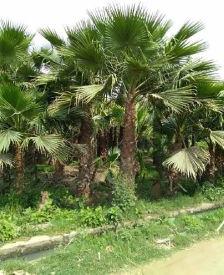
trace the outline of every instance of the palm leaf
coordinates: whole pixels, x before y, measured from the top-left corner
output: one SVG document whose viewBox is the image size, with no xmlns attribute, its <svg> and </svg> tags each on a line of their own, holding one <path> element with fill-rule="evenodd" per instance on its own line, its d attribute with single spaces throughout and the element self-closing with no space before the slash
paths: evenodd
<svg viewBox="0 0 224 275">
<path fill-rule="evenodd" d="M 212 98 L 220 96 L 220 94 L 224 89 L 224 83 L 221 81 L 216 80 L 211 78 L 203 78 L 205 77 L 197 79 L 196 78 L 195 84 L 197 91 L 197 95 L 202 98 Z"/>
<path fill-rule="evenodd" d="M 49 134 L 47 135 L 41 135 L 33 137 L 29 137 L 25 139 L 24 140 L 22 144 L 23 148 L 27 149 L 31 141 L 32 142 L 37 150 L 41 153 L 49 154 L 49 155 L 62 161 L 65 161 L 68 155 L 68 148 L 65 143 L 63 139 L 58 135 L 53 134 Z"/>
<path fill-rule="evenodd" d="M 81 86 L 76 88 L 76 99 L 77 103 L 81 102 L 86 103 L 88 103 L 92 101 L 99 93 L 103 91 L 103 85 L 88 85 L 84 86 Z"/>
<path fill-rule="evenodd" d="M 195 99 L 194 92 L 191 87 L 182 87 L 184 88 L 180 88 L 168 90 L 160 93 L 153 94 L 149 94 L 149 98 L 151 98 L 153 100 L 157 100 L 162 101 L 164 105 L 172 110 L 172 111 L 177 113 L 185 110 Z"/>
<path fill-rule="evenodd" d="M 17 144 L 21 142 L 22 138 L 22 134 L 19 132 L 9 129 L 5 130 L 0 132 L 0 152 L 7 152 L 9 149 L 10 145 Z"/>
<path fill-rule="evenodd" d="M 9 119 L 17 119 L 18 117 L 23 118 L 30 120 L 40 113 L 42 109 L 40 105 L 35 102 L 35 93 L 31 92 L 25 92 L 23 91 L 18 87 L 14 85 L 10 84 L 4 84 L 0 85 L 0 115 L 5 117 Z"/>
<path fill-rule="evenodd" d="M 76 28 L 70 29 L 68 28 L 66 31 L 69 41 L 69 46 L 60 48 L 60 52 L 63 56 L 75 59 L 76 64 L 81 70 L 89 72 L 89 71 L 94 72 L 101 71 L 103 67 L 105 60 L 104 53 L 100 44 L 100 39 L 99 34 L 95 28 L 93 28 L 93 25 L 86 22 L 81 22 L 74 27 Z"/>
<path fill-rule="evenodd" d="M 12 167 L 13 165 L 13 161 L 10 155 L 6 154 L 0 154 L 0 170 L 2 170 L 5 166 L 9 166 Z"/>
<path fill-rule="evenodd" d="M 210 138 L 212 142 L 212 143 L 217 144 L 223 148 L 224 150 L 224 131 L 210 131 Z"/>
<path fill-rule="evenodd" d="M 30 35 L 26 33 L 26 29 L 24 26 L 20 25 L 15 25 L 8 21 L 2 21 L 0 25 L 0 60 L 1 66 L 4 65 L 10 66 L 15 64 L 17 61 L 24 62 L 24 60 L 28 55 L 28 49 L 30 45 L 33 36 Z"/>
<path fill-rule="evenodd" d="M 182 26 L 181 27 L 177 33 L 175 34 L 174 39 L 179 40 L 185 40 L 190 38 L 204 29 L 204 27 L 202 23 L 200 22 L 192 22 L 188 21 Z"/>
<path fill-rule="evenodd" d="M 172 168 L 182 174 L 186 175 L 187 177 L 191 177 L 196 178 L 197 175 L 202 173 L 205 169 L 209 161 L 209 155 L 208 151 L 196 146 L 191 146 L 193 147 L 185 148 L 176 153 L 172 156 L 167 159 L 163 162 L 163 165 L 169 168 Z"/>
<path fill-rule="evenodd" d="M 101 13 L 98 12 L 98 23 L 101 16 L 103 22 L 106 18 L 105 39 L 106 46 L 113 51 L 119 50 L 120 51 L 133 50 L 139 47 L 146 47 L 148 43 L 149 39 L 149 34 L 148 30 L 146 26 L 146 20 L 148 15 L 147 11 L 143 9 L 140 5 L 134 5 L 126 7 L 122 7 L 118 5 L 112 5 L 107 8 L 101 11 Z M 91 17 L 96 23 L 96 16 Z"/>
<path fill-rule="evenodd" d="M 65 45 L 65 43 L 63 39 L 59 36 L 55 30 L 52 30 L 48 28 L 44 29 L 43 28 L 40 32 L 40 33 L 44 38 L 50 42 L 52 46 L 56 47 L 60 47 L 64 45 Z"/>
<path fill-rule="evenodd" d="M 76 99 L 77 103 L 81 103 L 80 102 L 88 104 L 89 103 L 94 99 L 98 98 L 102 99 L 105 95 L 110 95 L 112 91 L 116 81 L 116 78 L 112 75 L 110 75 L 104 84 L 93 85 L 89 85 L 77 87 L 75 88 L 76 90 Z"/>
<path fill-rule="evenodd" d="M 185 58 L 189 56 L 203 52 L 207 48 L 207 44 L 203 42 L 198 41 L 194 42 L 183 41 L 179 42 L 180 41 L 175 41 L 175 42 L 167 44 L 166 48 L 165 50 L 167 55 L 171 61 L 177 61 L 181 59 L 181 58 Z"/>
</svg>

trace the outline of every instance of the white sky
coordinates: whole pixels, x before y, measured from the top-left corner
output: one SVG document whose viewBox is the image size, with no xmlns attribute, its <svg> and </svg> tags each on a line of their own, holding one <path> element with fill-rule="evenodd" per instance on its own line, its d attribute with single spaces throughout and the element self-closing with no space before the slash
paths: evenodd
<svg viewBox="0 0 224 275">
<path fill-rule="evenodd" d="M 55 29 L 62 34 L 65 26 L 71 26 L 81 19 L 85 18 L 87 14 L 87 10 L 92 10 L 112 3 L 127 4 L 134 3 L 138 4 L 140 2 L 136 0 L 110 0 L 112 1 L 104 0 L 0 0 L 1 4 L 0 11 L 0 18 L 11 20 L 12 22 L 25 24 L 31 32 L 36 32 L 41 28 L 49 26 L 48 27 Z M 209 59 L 214 59 L 220 67 L 220 75 L 224 78 L 224 58 L 223 31 L 222 27 L 224 26 L 224 0 L 147 0 L 142 0 L 141 3 L 151 11 L 158 11 L 166 15 L 167 18 L 172 20 L 174 25 L 173 29 L 175 30 L 188 20 L 196 21 L 200 21 L 204 23 L 205 29 L 199 37 L 209 43 L 209 48 L 204 55 Z M 39 46 L 46 45 L 45 40 L 39 35 L 35 36 L 34 43 Z"/>
</svg>

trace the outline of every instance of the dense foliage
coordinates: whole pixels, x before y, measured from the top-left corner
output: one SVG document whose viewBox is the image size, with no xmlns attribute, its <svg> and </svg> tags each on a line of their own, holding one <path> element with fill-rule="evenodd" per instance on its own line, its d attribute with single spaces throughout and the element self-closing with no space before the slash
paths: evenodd
<svg viewBox="0 0 224 275">
<path fill-rule="evenodd" d="M 24 26 L 15 25 L 9 22 L 1 22 L 0 31 L 0 160 L 1 174 L 0 193 L 9 204 L 8 198 L 12 198 L 13 204 L 18 199 L 18 204 L 28 211 L 22 214 L 21 224 L 27 216 L 33 221 L 47 222 L 52 212 L 61 214 L 59 208 L 83 209 L 75 216 L 81 224 L 96 226 L 111 221 L 116 222 L 120 219 L 121 213 L 134 204 L 137 196 L 155 199 L 165 196 L 170 196 L 180 192 L 193 195 L 198 187 L 212 183 L 211 187 L 204 189 L 213 200 L 217 193 L 223 194 L 223 189 L 214 187 L 223 175 L 224 145 L 223 113 L 224 109 L 223 94 L 224 82 L 216 77 L 217 69 L 214 62 L 202 59 L 199 54 L 206 49 L 206 43 L 194 39 L 203 28 L 201 24 L 188 22 L 172 35 L 171 21 L 158 14 L 152 14 L 140 6 L 121 7 L 117 6 L 111 6 L 89 14 L 88 19 L 79 23 L 72 28 L 65 28 L 66 38 L 60 37 L 55 30 L 45 29 L 41 30 L 41 35 L 48 40 L 50 47 L 37 50 L 32 48 L 33 34 L 29 34 Z M 7 240 L 19 234 L 15 224 L 6 217 L 2 217 L 0 228 L 1 241 Z M 67 194 L 61 193 L 54 197 L 59 187 L 65 188 Z M 80 207 L 80 205 L 99 205 L 96 209 Z M 106 204 L 113 206 L 108 211 L 102 207 Z M 36 206 L 39 212 L 31 213 Z"/>
</svg>

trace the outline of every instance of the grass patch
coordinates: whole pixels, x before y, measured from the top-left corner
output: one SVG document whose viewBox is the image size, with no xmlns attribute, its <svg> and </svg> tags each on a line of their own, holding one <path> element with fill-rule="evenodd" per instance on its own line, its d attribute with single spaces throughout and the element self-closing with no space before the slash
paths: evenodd
<svg viewBox="0 0 224 275">
<path fill-rule="evenodd" d="M 123 229 L 118 232 L 111 232 L 105 233 L 100 236 L 96 237 L 87 236 L 76 240 L 70 245 L 56 250 L 49 255 L 37 262 L 28 262 L 24 260 L 14 260 L 6 261 L 0 264 L 0 268 L 9 272 L 19 268 L 35 274 L 51 274 L 52 271 L 56 274 L 108 274 L 124 267 L 133 267 L 143 263 L 148 262 L 156 258 L 164 257 L 177 250 L 185 247 L 192 243 L 201 239 L 208 238 L 216 236 L 215 230 L 224 218 L 224 209 L 220 209 L 209 212 L 192 216 L 182 216 L 175 218 L 165 218 L 158 221 L 151 221 L 150 223 L 130 229 Z M 169 250 L 158 247 L 155 242 L 156 239 L 167 238 L 168 236 L 172 241 L 173 247 Z"/>
<path fill-rule="evenodd" d="M 0 208 L 0 217 L 5 226 L 0 227 L 0 243 L 2 240 L 2 243 L 17 239 L 17 240 L 31 237 L 36 235 L 45 234 L 51 235 L 58 234 L 80 229 L 84 227 L 95 227 L 110 223 L 116 223 L 123 220 L 134 220 L 142 217 L 148 214 L 158 214 L 161 216 L 165 216 L 170 211 L 186 207 L 192 207 L 200 204 L 203 202 L 208 202 L 211 200 L 201 192 L 192 197 L 179 194 L 178 196 L 157 201 L 137 200 L 134 206 L 125 211 L 120 210 L 118 207 L 100 206 L 94 208 L 90 208 L 82 206 L 81 208 L 71 209 L 60 208 L 56 206 L 51 202 L 45 208 L 40 211 L 34 208 L 10 207 L 8 205 Z M 50 227 L 39 227 L 38 224 L 49 223 Z"/>
</svg>

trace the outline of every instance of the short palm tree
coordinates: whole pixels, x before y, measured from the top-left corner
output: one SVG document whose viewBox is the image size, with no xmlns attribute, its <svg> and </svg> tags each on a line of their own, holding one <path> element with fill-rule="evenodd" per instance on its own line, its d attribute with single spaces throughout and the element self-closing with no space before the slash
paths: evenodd
<svg viewBox="0 0 224 275">
<path fill-rule="evenodd" d="M 189 177 L 195 178 L 203 173 L 206 169 L 207 173 L 214 176 L 215 168 L 215 148 L 219 147 L 223 149 L 224 147 L 224 133 L 222 124 L 223 108 L 223 102 L 219 95 L 223 91 L 224 87 L 223 83 L 220 81 L 212 79 L 202 79 L 195 80 L 195 85 L 198 96 L 198 103 L 192 107 L 191 111 L 181 116 L 170 117 L 163 121 L 163 126 L 171 142 L 170 149 L 172 156 L 165 160 L 164 165 L 177 171 Z"/>
<path fill-rule="evenodd" d="M 25 91 L 12 84 L 1 84 L 0 87 L 0 153 L 7 153 L 11 151 L 15 152 L 15 159 L 14 163 L 16 170 L 16 187 L 17 191 L 21 191 L 23 183 L 24 171 L 24 152 L 28 149 L 31 144 L 40 152 L 49 154 L 54 157 L 63 160 L 66 156 L 65 144 L 62 138 L 57 135 L 47 133 L 46 129 L 42 126 L 43 110 L 40 105 L 36 100 L 36 93 L 33 91 Z"/>
</svg>

